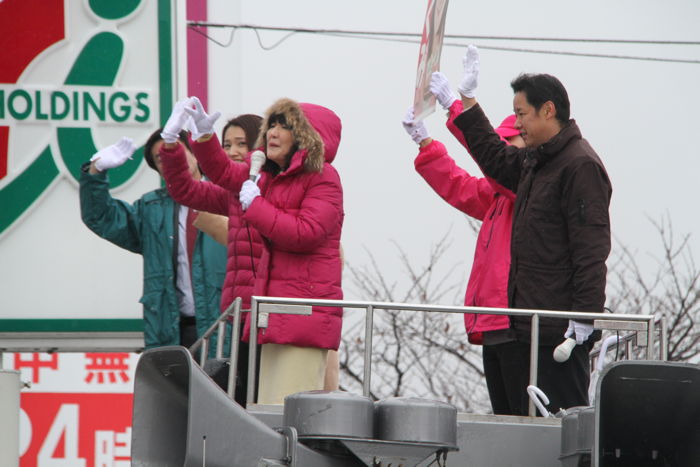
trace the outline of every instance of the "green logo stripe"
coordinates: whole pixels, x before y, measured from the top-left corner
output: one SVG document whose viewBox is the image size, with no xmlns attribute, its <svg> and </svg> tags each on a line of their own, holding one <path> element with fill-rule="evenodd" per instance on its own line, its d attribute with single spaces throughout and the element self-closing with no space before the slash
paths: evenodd
<svg viewBox="0 0 700 467">
<path fill-rule="evenodd" d="M 159 55 L 160 99 L 160 125 L 164 125 L 170 113 L 173 106 L 173 98 L 172 55 L 171 24 L 171 3 L 167 0 L 161 0 L 158 4 L 158 13 Z"/>
<path fill-rule="evenodd" d="M 0 332 L 142 332 L 144 327 L 143 323 L 143 319 L 0 319 Z"/>
<path fill-rule="evenodd" d="M 94 36 L 85 46 L 76 60 L 65 81 L 65 85 L 83 85 L 112 86 L 116 78 L 124 51 L 124 46 L 120 37 L 112 33 L 101 33 Z M 74 179 L 79 180 L 81 165 L 92 157 L 97 151 L 90 128 L 57 128 L 57 136 L 61 155 L 69 172 Z M 131 160 L 115 170 L 110 171 L 110 187 L 117 187 L 130 179 L 139 166 L 142 156 L 142 151 L 138 151 Z"/>
<path fill-rule="evenodd" d="M 90 39 L 81 52 L 68 75 L 65 82 L 66 85 L 80 85 L 113 86 L 123 56 L 124 46 L 120 37 L 112 33 L 104 32 L 96 35 Z"/>
<path fill-rule="evenodd" d="M 3 232 L 29 208 L 60 172 L 55 163 L 49 146 L 44 150 L 26 170 L 0 191 L 0 227 L 0 233 Z"/>
<path fill-rule="evenodd" d="M 89 3 L 90 7 L 95 14 L 105 19 L 111 20 L 123 18 L 132 12 L 139 4 L 141 0 L 90 0 Z"/>
</svg>

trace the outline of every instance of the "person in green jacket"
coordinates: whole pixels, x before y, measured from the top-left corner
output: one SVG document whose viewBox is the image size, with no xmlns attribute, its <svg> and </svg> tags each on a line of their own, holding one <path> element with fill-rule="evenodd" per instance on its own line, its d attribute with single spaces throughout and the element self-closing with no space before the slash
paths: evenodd
<svg viewBox="0 0 700 467">
<path fill-rule="evenodd" d="M 212 238 L 190 225 L 197 213 L 178 204 L 171 198 L 164 187 L 148 192 L 132 204 L 112 197 L 109 192 L 108 169 L 118 167 L 131 157 L 136 148 L 130 138 L 123 138 L 119 142 L 101 150 L 83 165 L 80 181 L 80 197 L 81 217 L 86 226 L 99 236 L 120 247 L 143 256 L 143 295 L 140 301 L 143 306 L 145 348 L 173 345 L 191 346 L 220 315 L 220 299 L 226 264 L 226 249 Z M 150 136 L 144 148 L 144 157 L 149 166 L 161 174 L 161 167 L 158 153 L 163 141 L 160 128 Z M 200 180 L 202 176 L 194 157 L 188 149 L 187 153 L 193 177 Z M 186 133 L 175 135 L 188 148 Z M 216 332 L 210 344 L 210 356 L 216 347 Z"/>
</svg>

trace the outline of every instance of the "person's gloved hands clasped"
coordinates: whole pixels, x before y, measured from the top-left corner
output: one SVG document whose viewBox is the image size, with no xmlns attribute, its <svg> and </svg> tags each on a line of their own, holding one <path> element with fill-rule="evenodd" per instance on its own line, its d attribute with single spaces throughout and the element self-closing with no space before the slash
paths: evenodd
<svg viewBox="0 0 700 467">
<path fill-rule="evenodd" d="M 442 73 L 440 71 L 432 73 L 429 87 L 430 91 L 445 110 L 449 109 L 451 106 L 458 98 L 451 88 L 448 78 Z"/>
<path fill-rule="evenodd" d="M 239 195 L 239 199 L 243 210 L 247 210 L 250 206 L 256 197 L 260 196 L 261 193 L 259 188 L 256 183 L 250 180 L 248 180 L 243 183 Z"/>
<path fill-rule="evenodd" d="M 480 66 L 479 53 L 477 47 L 473 45 L 469 45 L 463 59 L 464 72 L 463 77 L 458 87 L 458 89 L 462 96 L 469 98 L 474 98 L 478 83 L 478 77 Z"/>
<path fill-rule="evenodd" d="M 221 113 L 217 111 L 210 115 L 206 113 L 199 99 L 195 96 L 191 98 L 194 109 L 189 107 L 185 109 L 188 115 L 192 117 L 193 126 L 192 130 L 192 139 L 197 140 L 205 135 L 214 134 L 214 124 L 221 114 Z"/>
<path fill-rule="evenodd" d="M 414 111 L 413 107 L 410 107 L 406 115 L 402 121 L 402 124 L 405 130 L 416 144 L 420 144 L 424 140 L 430 137 L 426 128 L 423 122 L 414 120 Z"/>
<path fill-rule="evenodd" d="M 185 126 L 186 123 L 189 118 L 189 114 L 184 110 L 191 105 L 191 99 L 190 97 L 179 100 L 174 106 L 170 116 L 162 130 L 161 135 L 165 143 L 175 143 L 178 139 L 179 134 Z"/>
<path fill-rule="evenodd" d="M 569 320 L 568 328 L 564 335 L 565 339 L 574 336 L 576 341 L 577 345 L 583 344 L 593 332 L 594 328 L 592 324 L 587 324 L 572 320 Z"/>
<path fill-rule="evenodd" d="M 136 146 L 131 138 L 124 137 L 116 143 L 106 147 L 99 151 L 91 157 L 90 161 L 94 163 L 95 168 L 100 172 L 109 169 L 121 166 L 127 159 L 131 159 L 133 154 L 136 149 Z"/>
</svg>

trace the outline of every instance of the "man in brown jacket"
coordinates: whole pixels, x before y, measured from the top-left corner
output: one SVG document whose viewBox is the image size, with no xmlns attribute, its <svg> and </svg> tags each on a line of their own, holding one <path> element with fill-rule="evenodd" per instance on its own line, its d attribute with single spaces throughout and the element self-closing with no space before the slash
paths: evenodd
<svg viewBox="0 0 700 467">
<path fill-rule="evenodd" d="M 527 147 L 521 149 L 503 144 L 474 98 L 480 62 L 476 48 L 470 45 L 464 60 L 465 74 L 459 87 L 465 110 L 454 122 L 463 133 L 473 155 L 485 174 L 517 194 L 513 222 L 508 294 L 510 308 L 603 312 L 605 299 L 606 262 L 610 249 L 610 225 L 608 211 L 612 188 L 603 163 L 582 135 L 574 120 L 569 118 L 569 102 L 567 92 L 557 78 L 544 74 L 518 76 L 511 84 L 514 92 L 514 111 L 517 117 L 515 128 L 520 130 Z M 538 386 L 549 396 L 551 412 L 578 405 L 588 405 L 589 363 L 588 354 L 599 333 L 593 333 L 592 323 L 547 318 L 540 320 L 540 343 L 538 367 Z M 529 375 L 530 318 L 512 317 L 509 336 L 492 356 L 510 362 L 514 372 L 503 377 L 513 382 L 511 397 L 520 399 L 522 413 L 527 414 L 526 388 Z M 575 337 L 577 343 L 569 359 L 561 364 L 553 360 L 553 350 L 565 337 Z"/>
</svg>

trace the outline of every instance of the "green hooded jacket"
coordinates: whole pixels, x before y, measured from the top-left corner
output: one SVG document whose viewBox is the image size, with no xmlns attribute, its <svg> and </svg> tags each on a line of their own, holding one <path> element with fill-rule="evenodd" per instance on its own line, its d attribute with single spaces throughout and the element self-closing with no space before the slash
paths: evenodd
<svg viewBox="0 0 700 467">
<path fill-rule="evenodd" d="M 143 295 L 140 300 L 143 306 L 145 348 L 180 344 L 179 327 L 180 316 L 176 289 L 177 237 L 177 205 L 164 188 L 148 192 L 132 204 L 113 198 L 109 192 L 109 182 L 106 172 L 93 175 L 83 171 L 80 178 L 80 195 L 81 217 L 86 226 L 99 236 L 126 250 L 143 255 Z M 226 249 L 204 233 L 198 231 L 192 261 L 192 280 L 197 332 L 200 337 L 220 315 L 220 299 L 227 258 Z M 214 333 L 210 346 L 210 356 L 216 347 L 216 333 Z"/>
</svg>

